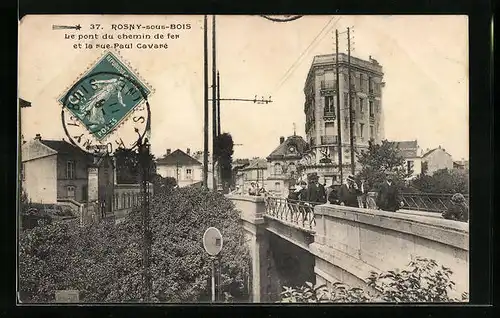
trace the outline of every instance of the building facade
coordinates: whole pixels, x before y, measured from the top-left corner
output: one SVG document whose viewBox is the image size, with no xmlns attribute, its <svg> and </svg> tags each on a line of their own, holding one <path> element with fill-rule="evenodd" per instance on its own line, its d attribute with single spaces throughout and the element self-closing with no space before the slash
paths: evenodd
<svg viewBox="0 0 500 318">
<path fill-rule="evenodd" d="M 280 137 L 280 142 L 277 148 L 266 158 L 268 163 L 268 174 L 266 188 L 269 191 L 281 196 L 287 196 L 289 187 L 295 185 L 296 180 L 300 178 L 299 169 L 300 160 L 304 157 L 302 156 L 309 151 L 309 146 L 303 138 L 294 134 L 285 139 L 285 137 Z"/>
<path fill-rule="evenodd" d="M 203 181 L 203 164 L 199 161 L 191 156 L 191 154 L 189 147 L 186 152 L 178 149 L 173 152 L 169 149 L 164 157 L 157 160 L 156 164 L 157 168 L 157 173 L 163 177 L 170 177 L 176 179 L 178 186 L 181 187 L 190 186 L 199 183 Z"/>
<path fill-rule="evenodd" d="M 107 157 L 96 160 L 96 158 L 64 140 L 45 140 L 38 134 L 34 139 L 26 142 L 21 147 L 21 185 L 31 202 L 55 204 L 59 201 L 66 200 L 74 201 L 81 204 L 87 203 L 89 190 L 89 171 L 90 167 L 97 167 L 98 177 L 97 189 L 92 189 L 97 192 L 98 200 L 104 203 L 109 212 L 113 208 L 114 166 L 111 158 Z"/>
<path fill-rule="evenodd" d="M 426 174 L 431 175 L 438 170 L 443 169 L 453 169 L 454 163 L 451 155 L 444 149 L 440 147 L 427 151 L 422 157 L 422 161 L 425 162 L 426 168 Z"/>
<path fill-rule="evenodd" d="M 242 193 L 247 194 L 248 190 L 251 186 L 251 183 L 255 183 L 258 188 L 263 188 L 268 189 L 268 182 L 267 180 L 269 176 L 268 164 L 266 159 L 259 158 L 255 158 L 249 161 L 251 162 L 245 167 L 240 169 L 237 174 L 236 181 L 236 185 L 239 186 Z"/>
<path fill-rule="evenodd" d="M 307 163 L 309 172 L 317 172 L 319 176 L 338 182 L 340 173 L 339 166 L 339 140 L 340 142 L 344 176 L 350 172 L 351 162 L 349 99 L 352 104 L 353 137 L 355 150 L 367 149 L 370 138 L 379 143 L 383 138 L 382 89 L 384 87 L 382 66 L 375 60 L 370 57 L 368 61 L 353 57 L 350 58 L 350 68 L 351 80 L 349 89 L 348 55 L 341 53 L 338 61 L 339 71 L 339 91 L 337 91 L 336 66 L 337 62 L 334 54 L 315 56 L 306 80 L 304 90 L 305 97 L 304 112 L 306 116 L 305 130 L 306 134 L 306 140 L 312 148 Z M 340 139 L 338 132 L 339 124 L 341 132 Z M 340 107 L 340 116 L 337 115 Z M 356 169 L 360 168 L 356 164 Z"/>
<path fill-rule="evenodd" d="M 422 156 L 421 158 L 422 151 L 418 145 L 417 139 L 412 141 L 393 141 L 391 142 L 394 147 L 398 149 L 400 153 L 405 160 L 405 168 L 408 173 L 412 173 L 410 177 L 415 177 L 423 173 L 422 166 Z"/>
</svg>

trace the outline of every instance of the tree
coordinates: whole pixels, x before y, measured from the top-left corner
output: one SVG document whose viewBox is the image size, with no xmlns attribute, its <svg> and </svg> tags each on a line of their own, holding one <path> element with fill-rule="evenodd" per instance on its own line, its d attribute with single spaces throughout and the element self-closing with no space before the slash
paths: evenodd
<svg viewBox="0 0 500 318">
<path fill-rule="evenodd" d="M 412 171 L 407 171 L 405 164 L 405 160 L 400 153 L 398 149 L 391 143 L 384 139 L 381 144 L 377 144 L 370 140 L 368 150 L 357 154 L 358 161 L 362 168 L 356 177 L 360 179 L 365 179 L 370 188 L 375 189 L 385 180 L 385 173 L 390 172 L 395 174 L 394 182 L 401 187 L 404 187 L 404 180 L 411 175 Z"/>
<path fill-rule="evenodd" d="M 168 191 L 172 189 L 177 185 L 177 181 L 175 178 L 171 177 L 167 177 L 165 178 L 158 174 L 155 174 L 152 179 L 153 187 L 153 192 L 156 193 L 166 190 Z"/>
<path fill-rule="evenodd" d="M 420 175 L 411 183 L 419 191 L 429 193 L 454 194 L 454 193 L 469 194 L 468 187 L 469 182 L 468 171 L 464 171 L 453 169 L 452 170 L 446 169 L 441 169 L 434 172 L 432 176 L 424 175 Z"/>
<path fill-rule="evenodd" d="M 224 184 L 225 185 L 230 184 L 232 177 L 232 156 L 234 152 L 234 145 L 232 137 L 229 133 L 223 133 L 216 137 L 214 141 L 214 157 L 220 168 L 220 177 Z"/>
<path fill-rule="evenodd" d="M 20 239 L 20 287 L 23 302 L 49 302 L 54 300 L 54 290 L 75 289 L 80 291 L 80 301 L 89 303 L 100 302 L 139 302 L 144 297 L 142 281 L 142 222 L 140 210 L 132 211 L 121 223 L 106 220 L 93 226 L 80 227 L 75 223 L 56 223 L 24 231 Z M 151 203 L 152 248 L 151 265 L 154 302 L 179 302 L 202 301 L 210 299 L 211 259 L 203 249 L 202 238 L 204 231 L 210 226 L 218 227 L 224 238 L 224 246 L 220 255 L 222 267 L 222 290 L 238 299 L 245 298 L 248 291 L 244 283 L 249 274 L 250 259 L 238 213 L 231 202 L 221 194 L 192 188 L 181 188 L 168 191 L 162 190 L 154 194 Z"/>
<path fill-rule="evenodd" d="M 140 182 L 139 155 L 136 151 L 130 150 L 131 149 L 118 148 L 114 153 L 116 168 L 117 179 L 117 183 L 122 184 L 136 184 Z M 156 173 L 156 167 L 154 157 L 151 153 L 149 157 L 150 171 L 151 175 L 149 181 L 153 178 Z"/>
</svg>

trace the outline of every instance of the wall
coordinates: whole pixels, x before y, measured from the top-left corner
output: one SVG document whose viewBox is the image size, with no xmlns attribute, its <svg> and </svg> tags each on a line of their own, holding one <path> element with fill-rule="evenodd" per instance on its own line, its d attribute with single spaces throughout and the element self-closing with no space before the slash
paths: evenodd
<svg viewBox="0 0 500 318">
<path fill-rule="evenodd" d="M 329 204 L 315 207 L 316 227 L 315 242 L 310 245 L 311 252 L 316 255 L 316 275 L 318 283 L 337 281 L 341 281 L 350 285 L 363 287 L 371 271 L 383 271 L 403 268 L 413 259 L 418 256 L 434 259 L 439 264 L 451 268 L 454 272 L 452 279 L 456 284 L 456 290 L 453 296 L 460 297 L 461 293 L 469 290 L 468 235 L 468 224 L 449 220 L 407 213 L 395 213 L 373 210 L 342 207 Z"/>
<path fill-rule="evenodd" d="M 417 157 L 418 158 L 408 158 L 404 160 L 406 160 L 405 167 L 407 167 L 409 161 L 412 161 L 413 163 L 413 171 L 412 176 L 417 176 L 421 174 L 422 170 L 422 159 Z"/>
<path fill-rule="evenodd" d="M 88 180 L 88 160 L 83 156 L 72 156 L 61 154 L 57 154 L 57 199 L 67 199 L 68 195 L 67 186 L 75 186 L 75 200 L 82 203 L 87 201 L 86 200 L 87 193 L 86 195 Z M 66 173 L 67 161 L 73 161 L 75 165 L 75 174 L 73 179 L 68 179 Z"/>
<path fill-rule="evenodd" d="M 436 171 L 442 169 L 453 169 L 453 161 L 451 156 L 442 149 L 438 148 L 433 151 L 422 159 L 427 162 L 428 168 L 427 172 L 430 176 Z"/>
<path fill-rule="evenodd" d="M 157 173 L 164 177 L 171 177 L 177 180 L 179 187 L 187 186 L 198 182 L 203 181 L 203 167 L 200 165 L 179 165 L 178 167 L 174 165 L 157 165 Z M 192 172 L 192 177 L 189 179 L 186 170 L 191 168 Z"/>
<path fill-rule="evenodd" d="M 26 192 L 29 199 L 30 200 L 35 203 L 51 203 L 55 204 L 57 201 L 57 181 L 56 177 L 57 169 L 57 155 L 51 155 L 49 156 L 24 162 L 23 161 L 24 169 L 24 179 L 22 182 L 23 187 Z"/>
</svg>

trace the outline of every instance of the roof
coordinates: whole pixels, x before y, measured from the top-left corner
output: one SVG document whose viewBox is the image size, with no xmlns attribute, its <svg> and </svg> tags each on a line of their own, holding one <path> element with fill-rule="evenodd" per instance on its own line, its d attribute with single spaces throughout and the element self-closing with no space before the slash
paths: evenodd
<svg viewBox="0 0 500 318">
<path fill-rule="evenodd" d="M 190 156 L 181 150 L 179 149 L 178 149 L 173 152 L 157 160 L 157 164 L 162 165 L 201 165 L 203 164 L 199 161 Z"/>
<path fill-rule="evenodd" d="M 400 150 L 401 153 L 404 158 L 413 158 L 418 157 L 418 145 L 417 140 L 412 140 L 414 141 L 391 141 L 390 143 Z"/>
<path fill-rule="evenodd" d="M 437 150 L 443 150 L 443 152 L 445 152 L 447 154 L 451 156 L 450 154 L 445 151 L 446 150 L 440 147 L 436 148 L 435 148 L 428 151 L 422 155 L 422 158 L 426 157 L 432 153 Z"/>
<path fill-rule="evenodd" d="M 78 147 L 71 144 L 64 140 L 46 140 L 43 139 L 39 140 L 41 143 L 57 152 L 59 154 L 77 155 L 81 156 L 81 155 L 89 157 L 89 159 L 92 159 L 92 155 L 83 151 L 83 150 Z"/>
<path fill-rule="evenodd" d="M 266 159 L 279 159 L 288 156 L 300 156 L 308 150 L 309 146 L 305 140 L 300 136 L 294 135 L 290 136 L 273 151 L 271 153 Z M 296 152 L 290 152 L 289 150 L 292 145 L 296 148 Z"/>
<path fill-rule="evenodd" d="M 265 159 L 260 158 L 252 160 L 248 166 L 240 170 L 264 169 L 267 169 L 267 160 Z"/>
</svg>

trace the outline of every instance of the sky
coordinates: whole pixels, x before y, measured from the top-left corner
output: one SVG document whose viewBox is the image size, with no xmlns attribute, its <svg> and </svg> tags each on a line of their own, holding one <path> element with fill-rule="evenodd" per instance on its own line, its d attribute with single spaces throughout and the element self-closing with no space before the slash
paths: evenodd
<svg viewBox="0 0 500 318">
<path fill-rule="evenodd" d="M 383 16 L 305 16 L 292 22 L 275 23 L 258 16 L 216 16 L 217 66 L 221 77 L 220 90 L 221 98 L 238 98 L 271 97 L 272 103 L 260 105 L 249 102 L 221 101 L 221 131 L 231 133 L 236 144 L 234 158 L 265 157 L 278 146 L 280 136 L 293 135 L 295 123 L 297 134 L 305 136 L 304 94 L 302 89 L 314 55 L 335 53 L 335 29 L 344 32 L 348 26 L 353 30 L 353 56 L 367 60 L 370 55 L 382 65 L 386 85 L 382 93 L 385 138 L 392 140 L 417 140 L 422 149 L 441 146 L 457 160 L 469 157 L 468 140 L 469 133 L 468 116 L 468 24 L 466 16 Z M 19 49 L 19 97 L 32 102 L 33 108 L 22 108 L 21 132 L 27 140 L 39 133 L 46 139 L 66 139 L 60 118 L 61 107 L 56 100 L 105 51 L 93 49 L 73 48 L 76 43 L 128 43 L 132 40 L 116 40 L 117 36 L 127 31 L 111 30 L 111 24 L 138 24 L 149 25 L 192 24 L 189 30 L 166 30 L 149 33 L 179 33 L 179 39 L 134 41 L 148 43 L 168 43 L 168 49 L 121 49 L 116 52 L 155 90 L 150 100 L 152 118 L 152 152 L 158 157 L 164 155 L 167 149 L 203 150 L 203 16 L 64 16 L 27 16 L 20 22 Z M 65 34 L 97 34 L 101 37 L 105 33 L 116 35 L 114 40 L 81 40 L 65 39 Z M 73 25 L 79 23 L 83 30 L 52 30 L 52 24 Z M 340 34 L 339 52 L 347 52 L 346 34 Z M 91 24 L 100 24 L 103 30 L 89 30 Z M 209 58 L 211 68 L 211 50 Z"/>
</svg>

